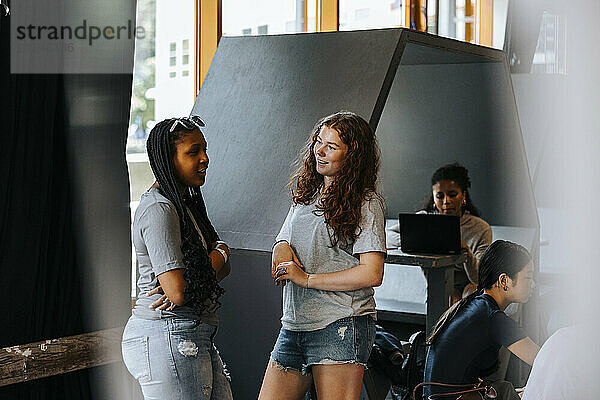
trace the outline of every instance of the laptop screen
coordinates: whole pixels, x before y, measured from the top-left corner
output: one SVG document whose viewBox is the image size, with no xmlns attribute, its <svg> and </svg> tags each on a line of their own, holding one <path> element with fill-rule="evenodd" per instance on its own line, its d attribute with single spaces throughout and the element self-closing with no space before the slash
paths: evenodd
<svg viewBox="0 0 600 400">
<path fill-rule="evenodd" d="M 401 250 L 405 253 L 428 254 L 456 254 L 460 253 L 460 217 L 455 215 L 427 214 L 399 213 L 400 236 Z"/>
</svg>

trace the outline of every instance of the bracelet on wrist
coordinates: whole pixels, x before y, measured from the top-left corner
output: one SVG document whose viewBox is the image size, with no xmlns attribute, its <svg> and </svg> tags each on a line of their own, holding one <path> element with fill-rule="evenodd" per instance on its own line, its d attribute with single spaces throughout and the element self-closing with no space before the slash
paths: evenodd
<svg viewBox="0 0 600 400">
<path fill-rule="evenodd" d="M 309 279 L 311 274 L 309 273 L 307 273 L 306 278 L 306 283 L 305 288 L 308 289 L 309 287 Z"/>
<path fill-rule="evenodd" d="M 228 262 L 228 256 L 225 250 L 222 249 L 218 247 L 215 247 L 215 251 L 216 249 L 222 255 L 224 260 L 224 264 Z"/>
</svg>

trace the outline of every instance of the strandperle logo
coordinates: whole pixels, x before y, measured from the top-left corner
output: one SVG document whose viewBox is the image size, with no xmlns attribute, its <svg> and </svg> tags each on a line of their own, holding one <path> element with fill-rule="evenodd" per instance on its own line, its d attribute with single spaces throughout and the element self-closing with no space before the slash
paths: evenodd
<svg viewBox="0 0 600 400">
<path fill-rule="evenodd" d="M 128 20 L 126 25 L 108 26 L 103 26 L 89 25 L 85 18 L 80 25 L 73 27 L 68 25 L 56 26 L 42 26 L 30 24 L 26 26 L 22 25 L 16 27 L 16 40 L 73 40 L 73 39 L 86 40 L 89 46 L 93 46 L 94 42 L 98 40 L 144 39 L 146 34 L 143 26 L 135 26 L 131 20 Z"/>
<path fill-rule="evenodd" d="M 135 41 L 154 40 L 154 27 L 146 25 L 136 19 L 136 0 L 18 0 L 12 2 L 11 13 L 11 54 L 10 61 L 12 74 L 88 74 L 131 74 L 133 70 Z"/>
</svg>

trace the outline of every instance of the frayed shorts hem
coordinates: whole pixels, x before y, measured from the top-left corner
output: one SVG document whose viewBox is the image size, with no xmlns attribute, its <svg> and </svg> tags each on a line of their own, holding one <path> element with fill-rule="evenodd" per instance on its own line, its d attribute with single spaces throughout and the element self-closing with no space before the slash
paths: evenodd
<svg viewBox="0 0 600 400">
<path fill-rule="evenodd" d="M 343 318 L 334 322 L 322 329 L 315 331 L 290 331 L 282 328 L 276 342 L 269 361 L 274 362 L 279 369 L 285 371 L 291 370 L 310 377 L 312 365 L 329 365 L 358 364 L 366 368 L 367 363 L 375 337 L 375 323 L 371 315 L 365 315 Z"/>
<path fill-rule="evenodd" d="M 368 369 L 367 364 L 354 360 L 338 360 L 324 359 L 320 361 L 302 365 L 301 371 L 293 367 L 286 367 L 276 360 L 270 358 L 269 363 L 272 367 L 277 369 L 281 371 L 288 372 L 292 371 L 298 373 L 303 376 L 312 376 L 312 367 L 316 365 L 341 365 L 352 364 L 364 366 L 365 370 Z"/>
<path fill-rule="evenodd" d="M 293 367 L 287 367 L 283 365 L 277 360 L 270 358 L 269 361 L 269 365 L 276 369 L 280 371 L 287 372 L 294 372 L 304 376 L 312 376 L 311 372 L 308 370 L 308 366 L 307 365 L 303 365 L 301 369 L 300 369 Z"/>
</svg>

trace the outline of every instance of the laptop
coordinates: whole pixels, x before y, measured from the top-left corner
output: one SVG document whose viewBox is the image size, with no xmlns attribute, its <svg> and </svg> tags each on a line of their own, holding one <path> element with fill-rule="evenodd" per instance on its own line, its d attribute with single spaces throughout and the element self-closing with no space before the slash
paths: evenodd
<svg viewBox="0 0 600 400">
<path fill-rule="evenodd" d="M 460 221 L 459 216 L 453 215 L 429 214 L 399 213 L 400 237 L 400 247 L 403 253 L 426 254 L 437 254 L 442 255 L 455 254 L 459 254 L 461 250 Z"/>
</svg>

